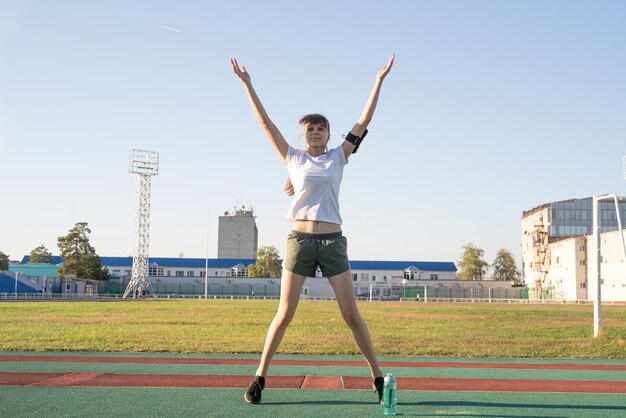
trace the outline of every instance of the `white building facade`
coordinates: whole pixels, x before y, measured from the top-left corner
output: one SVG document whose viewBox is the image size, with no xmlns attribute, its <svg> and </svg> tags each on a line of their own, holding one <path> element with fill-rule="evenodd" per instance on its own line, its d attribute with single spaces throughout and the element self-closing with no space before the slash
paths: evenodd
<svg viewBox="0 0 626 418">
<path fill-rule="evenodd" d="M 601 276 L 601 301 L 626 302 L 626 265 L 623 244 L 624 234 L 620 231 L 601 233 L 601 262 L 600 266 Z M 596 249 L 594 236 L 592 235 L 587 238 L 589 252 L 588 275 L 589 279 L 588 290 L 588 300 L 594 300 L 597 292 L 597 279 Z"/>
<path fill-rule="evenodd" d="M 357 261 L 351 261 L 352 278 L 355 297 L 360 299 L 383 300 L 410 300 L 417 301 L 436 300 L 457 301 L 471 299 L 489 300 L 496 299 L 527 299 L 526 288 L 515 287 L 509 282 L 487 281 L 459 281 L 456 276 L 457 269 L 453 262 L 383 261 Z M 149 279 L 156 294 L 161 297 L 203 297 L 206 288 L 209 297 L 232 297 L 279 298 L 281 283 L 280 278 L 260 278 L 248 277 L 248 268 L 255 263 L 254 259 L 156 258 L 149 259 Z M 97 283 L 97 294 L 119 297 L 127 286 L 131 276 L 132 257 L 100 257 L 101 263 L 110 273 L 111 280 Z M 305 299 L 334 299 L 334 292 L 327 279 L 318 272 L 317 277 L 308 277 L 303 286 L 301 297 Z M 59 257 L 54 257 L 52 268 L 62 266 L 63 260 Z M 29 257 L 25 256 L 18 267 L 29 266 Z"/>
<path fill-rule="evenodd" d="M 149 276 L 156 293 L 203 293 L 204 279 L 206 275 L 210 293 L 225 294 L 229 292 L 246 295 L 254 294 L 258 296 L 268 292 L 277 296 L 281 278 L 271 278 L 265 279 L 248 277 L 248 268 L 255 263 L 255 259 L 229 259 L 171 258 L 150 258 L 149 263 Z M 421 279 L 434 283 L 455 283 L 457 269 L 453 262 L 380 261 L 351 261 L 354 291 L 356 297 L 374 297 L 384 299 L 400 298 L 402 287 L 416 283 Z M 132 259 L 125 257 L 101 257 L 102 266 L 108 268 L 113 283 L 118 282 L 122 286 L 129 278 Z M 319 271 L 317 277 L 307 278 L 302 293 L 304 297 L 333 298 L 334 294 L 328 281 Z"/>
<path fill-rule="evenodd" d="M 539 206 L 523 213 L 521 223 L 522 257 L 522 277 L 529 289 L 529 297 L 569 301 L 590 301 L 594 299 L 596 291 L 596 254 L 593 233 L 593 198 L 583 198 L 550 203 Z M 620 302 L 626 301 L 626 267 L 624 249 L 622 241 L 623 231 L 617 229 L 617 215 L 614 203 L 604 202 L 600 204 L 602 252 L 602 300 Z M 619 210 L 623 221 L 626 216 L 626 204 L 619 204 Z"/>
</svg>

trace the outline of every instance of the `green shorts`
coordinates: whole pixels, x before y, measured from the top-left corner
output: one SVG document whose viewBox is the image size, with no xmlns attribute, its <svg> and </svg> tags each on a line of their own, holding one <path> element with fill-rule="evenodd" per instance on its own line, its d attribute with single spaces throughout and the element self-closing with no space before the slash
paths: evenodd
<svg viewBox="0 0 626 418">
<path fill-rule="evenodd" d="M 288 235 L 286 256 L 283 263 L 283 267 L 290 272 L 307 277 L 315 277 L 318 265 L 324 277 L 332 277 L 350 270 L 350 266 L 347 254 L 347 240 L 340 232 L 325 234 L 312 234 L 293 231 Z"/>
</svg>

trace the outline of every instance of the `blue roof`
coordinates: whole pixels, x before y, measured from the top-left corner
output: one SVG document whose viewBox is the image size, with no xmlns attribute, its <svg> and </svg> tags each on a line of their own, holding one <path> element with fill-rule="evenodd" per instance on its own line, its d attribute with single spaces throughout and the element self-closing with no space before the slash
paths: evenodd
<svg viewBox="0 0 626 418">
<path fill-rule="evenodd" d="M 206 264 L 206 258 L 176 258 L 150 257 L 149 262 L 150 266 L 178 268 L 204 268 Z M 255 263 L 255 259 L 240 259 L 220 258 L 214 259 L 208 258 L 208 268 L 232 268 L 239 264 L 249 265 Z M 103 267 L 109 266 L 122 267 L 132 267 L 132 257 L 100 257 L 101 262 Z"/>
<path fill-rule="evenodd" d="M 351 268 L 357 270 L 388 270 L 403 271 L 412 267 L 422 271 L 442 271 L 457 272 L 454 262 L 435 262 L 413 261 L 372 261 L 350 260 Z M 206 258 L 175 258 L 151 257 L 149 260 L 150 266 L 177 268 L 205 268 Z M 256 259 L 209 258 L 208 263 L 209 268 L 231 268 L 241 264 L 247 266 L 251 264 L 255 264 Z M 101 262 L 103 267 L 111 266 L 114 267 L 132 267 L 132 257 L 100 257 Z M 63 259 L 56 255 L 53 259 L 53 264 L 59 264 L 63 263 Z M 28 263 L 30 256 L 25 256 L 21 263 Z"/>
<path fill-rule="evenodd" d="M 51 264 L 56 265 L 62 264 L 64 261 L 62 257 L 58 256 L 53 256 L 53 260 Z M 24 256 L 20 263 L 23 264 L 29 263 L 30 261 L 30 257 L 31 256 L 28 255 Z"/>
<path fill-rule="evenodd" d="M 201 268 L 205 267 L 206 262 L 206 258 L 177 258 L 149 257 L 149 267 L 173 267 Z M 209 258 L 208 262 L 209 268 L 231 268 L 239 264 L 249 265 L 255 263 L 255 259 L 239 259 L 221 258 L 213 259 Z M 120 267 L 132 267 L 133 257 L 107 257 L 101 256 L 100 260 L 103 267 L 111 266 Z M 64 261 L 62 257 L 54 255 L 52 264 L 62 264 Z M 30 256 L 23 256 L 21 263 L 24 264 L 29 263 Z"/>
<path fill-rule="evenodd" d="M 392 270 L 403 271 L 412 267 L 424 271 L 446 271 L 455 272 L 458 270 L 453 262 L 431 262 L 409 261 L 365 261 L 351 260 L 350 263 L 352 269 L 359 270 Z"/>
</svg>

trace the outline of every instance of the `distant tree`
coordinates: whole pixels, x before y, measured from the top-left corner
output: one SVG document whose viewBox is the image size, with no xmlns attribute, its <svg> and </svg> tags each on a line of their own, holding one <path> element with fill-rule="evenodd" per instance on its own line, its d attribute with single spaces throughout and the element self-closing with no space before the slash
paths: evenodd
<svg viewBox="0 0 626 418">
<path fill-rule="evenodd" d="M 0 251 L 0 270 L 9 270 L 9 256 L 4 253 Z"/>
<path fill-rule="evenodd" d="M 256 272 L 254 264 L 250 264 L 252 265 L 247 266 L 247 273 L 248 277 L 258 277 L 256 274 Z"/>
<path fill-rule="evenodd" d="M 502 248 L 497 253 L 492 266 L 494 270 L 493 275 L 493 280 L 500 281 L 511 281 L 517 284 L 520 278 L 520 274 L 517 268 L 515 260 L 510 250 Z"/>
<path fill-rule="evenodd" d="M 470 243 L 463 246 L 463 253 L 460 260 L 458 262 L 459 272 L 458 276 L 460 280 L 482 280 L 485 278 L 489 264 L 484 259 L 484 251 Z"/>
<path fill-rule="evenodd" d="M 102 269 L 100 260 L 94 249 L 90 244 L 89 239 L 90 230 L 86 222 L 79 222 L 71 229 L 67 235 L 58 238 L 57 244 L 64 262 L 59 272 L 60 277 L 74 275 L 75 277 L 85 279 L 104 280 L 108 279 L 108 271 Z"/>
<path fill-rule="evenodd" d="M 44 245 L 41 245 L 31 251 L 30 256 L 29 263 L 53 263 L 53 256 Z"/>
<path fill-rule="evenodd" d="M 248 277 L 280 277 L 282 269 L 281 262 L 280 264 L 278 250 L 273 246 L 260 246 L 256 253 L 256 262 L 254 266 L 248 266 Z"/>
</svg>

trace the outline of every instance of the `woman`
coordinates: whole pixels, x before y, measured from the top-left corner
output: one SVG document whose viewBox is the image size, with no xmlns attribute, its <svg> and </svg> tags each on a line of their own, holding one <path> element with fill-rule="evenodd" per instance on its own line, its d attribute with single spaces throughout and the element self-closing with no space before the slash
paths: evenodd
<svg viewBox="0 0 626 418">
<path fill-rule="evenodd" d="M 288 236 L 286 256 L 283 265 L 280 300 L 277 312 L 268 330 L 262 355 L 256 374 L 244 396 L 247 403 L 260 403 L 269 365 L 297 308 L 302 288 L 306 277 L 314 277 L 318 266 L 333 288 L 340 310 L 370 368 L 379 402 L 382 398 L 383 380 L 368 328 L 361 316 L 354 298 L 353 281 L 347 254 L 347 242 L 341 231 L 342 220 L 339 213 L 338 194 L 344 167 L 364 137 L 376 107 L 383 80 L 390 71 L 395 58 L 392 53 L 387 64 L 378 72 L 372 92 L 361 116 L 339 147 L 329 150 L 327 146 L 330 136 L 330 124 L 324 116 L 315 114 L 305 116 L 299 122 L 304 128 L 306 150 L 297 150 L 291 147 L 268 116 L 252 85 L 250 76 L 244 66 L 239 67 L 236 58 L 230 61 L 234 72 L 244 84 L 252 109 L 278 153 L 287 165 L 290 179 L 285 190 L 295 197 L 286 216 L 293 224 L 293 230 Z"/>
</svg>

